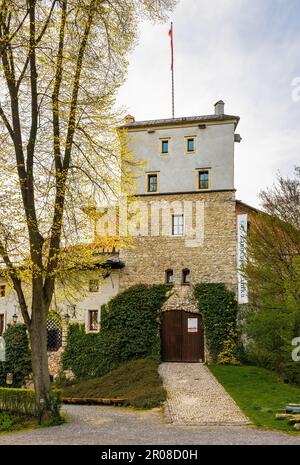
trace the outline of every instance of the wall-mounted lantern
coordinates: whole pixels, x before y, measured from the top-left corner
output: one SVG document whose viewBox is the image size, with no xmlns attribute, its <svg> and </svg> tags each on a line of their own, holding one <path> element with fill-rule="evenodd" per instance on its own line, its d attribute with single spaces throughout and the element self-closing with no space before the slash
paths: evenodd
<svg viewBox="0 0 300 465">
<path fill-rule="evenodd" d="M 70 316 L 68 312 L 64 314 L 64 318 L 66 325 L 68 325 L 71 317 Z"/>
<path fill-rule="evenodd" d="M 13 383 L 13 373 L 7 373 L 6 378 L 6 384 L 8 385 L 12 385 Z"/>
<path fill-rule="evenodd" d="M 15 312 L 13 316 L 12 315 L 13 324 L 16 325 L 17 324 L 18 316 Z"/>
</svg>

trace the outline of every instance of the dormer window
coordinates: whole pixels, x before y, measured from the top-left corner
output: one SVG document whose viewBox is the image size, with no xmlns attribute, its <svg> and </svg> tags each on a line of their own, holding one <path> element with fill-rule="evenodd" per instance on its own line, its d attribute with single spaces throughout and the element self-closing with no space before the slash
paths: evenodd
<svg viewBox="0 0 300 465">
<path fill-rule="evenodd" d="M 166 284 L 173 284 L 174 282 L 174 277 L 173 270 L 169 270 L 171 269 L 167 270 L 166 269 L 165 276 L 165 280 Z"/>
</svg>

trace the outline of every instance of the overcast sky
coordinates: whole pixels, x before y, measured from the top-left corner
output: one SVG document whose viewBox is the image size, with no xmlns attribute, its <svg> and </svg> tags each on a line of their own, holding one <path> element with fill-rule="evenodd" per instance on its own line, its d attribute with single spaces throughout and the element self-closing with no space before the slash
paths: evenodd
<svg viewBox="0 0 300 465">
<path fill-rule="evenodd" d="M 292 99 L 292 81 L 300 75 L 300 0 L 189 0 L 181 0 L 170 18 L 174 23 L 175 71 L 175 84 L 176 90 L 175 117 L 213 114 L 213 104 L 220 99 L 225 100 L 225 113 L 240 116 L 241 120 L 237 130 L 243 138 L 242 144 L 235 144 L 237 198 L 255 206 L 259 205 L 258 194 L 260 190 L 272 184 L 278 171 L 285 175 L 292 174 L 295 165 L 300 165 L 300 102 Z M 170 44 L 168 35 L 169 23 L 161 25 L 143 23 L 140 28 L 139 43 L 129 58 L 130 63 L 127 81 L 119 93 L 118 104 L 123 106 L 138 120 L 171 117 Z"/>
</svg>

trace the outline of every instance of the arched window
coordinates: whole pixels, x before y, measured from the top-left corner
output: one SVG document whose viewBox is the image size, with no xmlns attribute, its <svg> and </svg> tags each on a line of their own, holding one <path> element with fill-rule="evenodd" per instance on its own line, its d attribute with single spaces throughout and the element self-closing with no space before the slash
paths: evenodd
<svg viewBox="0 0 300 465">
<path fill-rule="evenodd" d="M 190 271 L 189 269 L 185 269 L 183 270 L 182 271 L 182 284 L 189 285 L 190 283 Z"/>
<path fill-rule="evenodd" d="M 165 274 L 165 278 L 166 284 L 173 284 L 174 282 L 174 277 L 173 270 L 169 270 L 171 269 L 167 270 L 166 270 Z"/>
</svg>

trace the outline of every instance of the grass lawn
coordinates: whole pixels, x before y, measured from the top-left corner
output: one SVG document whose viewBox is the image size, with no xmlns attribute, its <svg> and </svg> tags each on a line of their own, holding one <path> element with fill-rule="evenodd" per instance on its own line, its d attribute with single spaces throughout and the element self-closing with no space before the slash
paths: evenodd
<svg viewBox="0 0 300 465">
<path fill-rule="evenodd" d="M 162 384 L 162 381 L 158 373 L 158 364 L 150 359 L 139 359 L 124 364 L 102 377 L 77 382 L 77 383 L 64 388 L 64 397 L 71 397 L 110 398 L 127 398 L 125 405 L 140 408 L 148 409 L 160 406 L 166 400 L 166 392 Z"/>
<path fill-rule="evenodd" d="M 288 424 L 285 420 L 275 420 L 275 414 L 278 409 L 284 409 L 288 403 L 300 403 L 300 388 L 282 383 L 273 372 L 253 366 L 222 366 L 210 365 L 209 368 L 214 375 L 236 402 L 247 416 L 256 426 L 268 429 L 274 429 L 282 431 L 294 431 L 293 426 Z"/>
</svg>

